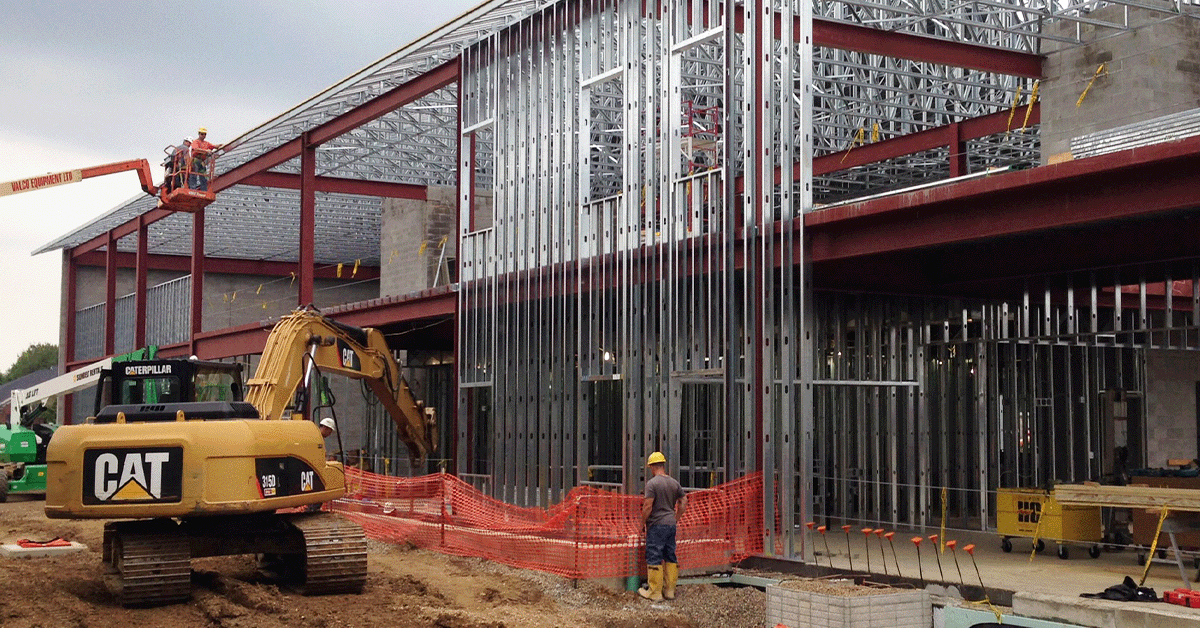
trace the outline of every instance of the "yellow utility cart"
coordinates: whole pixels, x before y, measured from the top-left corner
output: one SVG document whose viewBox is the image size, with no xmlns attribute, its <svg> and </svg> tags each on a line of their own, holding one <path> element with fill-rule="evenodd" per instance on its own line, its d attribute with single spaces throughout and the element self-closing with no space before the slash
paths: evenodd
<svg viewBox="0 0 1200 628">
<path fill-rule="evenodd" d="M 1089 545 L 1088 552 L 1092 558 L 1098 558 L 1101 550 L 1099 544 L 1103 539 L 1103 528 L 1100 507 L 1086 506 L 1064 506 L 1058 503 L 1049 492 L 1041 489 L 1013 488 L 1000 488 L 997 493 L 997 531 L 1001 536 L 1001 549 L 1005 552 L 1011 552 L 1013 547 L 1011 539 L 1015 537 L 1031 538 L 1036 544 L 1036 551 L 1043 551 L 1046 540 L 1057 542 L 1057 556 L 1063 560 L 1069 557 L 1068 544 Z"/>
</svg>

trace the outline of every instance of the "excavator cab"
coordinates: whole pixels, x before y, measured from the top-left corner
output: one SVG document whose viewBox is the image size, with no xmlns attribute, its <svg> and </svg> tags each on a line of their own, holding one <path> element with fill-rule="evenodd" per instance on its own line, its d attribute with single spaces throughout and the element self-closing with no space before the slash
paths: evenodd
<svg viewBox="0 0 1200 628">
<path fill-rule="evenodd" d="M 96 392 L 94 415 L 98 416 L 103 408 L 110 405 L 149 404 L 166 404 L 184 402 L 243 402 L 244 392 L 241 364 L 193 360 L 149 360 L 119 362 L 101 373 Z"/>
<path fill-rule="evenodd" d="M 160 208 L 176 211 L 196 213 L 215 200 L 215 193 L 209 191 L 209 183 L 214 176 L 216 156 L 212 150 L 194 150 L 184 142 L 177 146 L 167 146 L 164 150 L 166 157 L 163 163 L 166 173 L 158 194 Z"/>
</svg>

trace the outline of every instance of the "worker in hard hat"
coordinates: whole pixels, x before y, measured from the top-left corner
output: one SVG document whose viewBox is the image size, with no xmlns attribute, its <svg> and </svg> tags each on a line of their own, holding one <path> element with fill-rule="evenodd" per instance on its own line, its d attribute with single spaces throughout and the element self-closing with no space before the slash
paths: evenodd
<svg viewBox="0 0 1200 628">
<path fill-rule="evenodd" d="M 678 577 L 678 566 L 676 554 L 676 533 L 677 523 L 683 516 L 687 503 L 686 494 L 679 483 L 666 473 L 666 457 L 660 452 L 654 452 L 648 457 L 647 466 L 652 474 L 646 483 L 642 511 L 642 519 L 647 531 L 646 556 L 648 575 L 646 584 L 638 590 L 639 595 L 652 601 L 673 600 L 675 596 L 675 587 Z"/>
<path fill-rule="evenodd" d="M 199 127 L 196 138 L 191 143 L 192 167 L 191 181 L 188 186 L 195 190 L 208 191 L 208 179 L 213 151 L 223 148 L 224 145 L 216 145 L 206 140 L 207 131 L 206 127 Z"/>
<path fill-rule="evenodd" d="M 336 431 L 336 425 L 335 421 L 332 417 L 328 417 L 321 420 L 319 424 L 319 428 L 322 438 L 328 438 L 332 433 Z"/>
</svg>

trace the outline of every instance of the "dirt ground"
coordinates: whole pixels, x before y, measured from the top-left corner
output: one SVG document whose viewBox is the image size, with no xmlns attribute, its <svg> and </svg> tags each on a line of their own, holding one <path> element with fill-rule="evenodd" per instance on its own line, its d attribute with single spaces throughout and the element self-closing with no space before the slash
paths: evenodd
<svg viewBox="0 0 1200 628">
<path fill-rule="evenodd" d="M 524 628 L 590 627 L 601 628 L 760 628 L 765 620 L 765 594 L 752 588 L 724 588 L 708 585 L 680 587 L 676 602 L 651 604 L 632 592 L 614 591 L 595 585 L 512 568 L 477 559 L 451 557 L 423 550 L 370 541 L 369 576 L 363 595 L 304 597 L 276 586 L 257 571 L 252 556 L 193 560 L 193 596 L 188 604 L 146 609 L 125 609 L 115 602 L 104 581 L 100 552 L 102 521 L 60 521 L 44 518 L 41 501 L 16 496 L 0 507 L 0 543 L 11 543 L 21 538 L 46 539 L 58 536 L 88 544 L 89 551 L 51 559 L 0 559 L 0 626 L 7 628 L 177 628 L 200 627 L 246 628 L 292 626 L 373 628 Z"/>
</svg>

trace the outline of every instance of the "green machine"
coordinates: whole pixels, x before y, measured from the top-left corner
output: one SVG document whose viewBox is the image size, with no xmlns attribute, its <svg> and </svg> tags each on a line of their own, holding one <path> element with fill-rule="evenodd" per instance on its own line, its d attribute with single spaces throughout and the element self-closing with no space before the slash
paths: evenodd
<svg viewBox="0 0 1200 628">
<path fill-rule="evenodd" d="M 120 356 L 105 359 L 30 387 L 12 391 L 9 419 L 6 423 L 0 423 L 0 502 L 5 502 L 9 494 L 44 494 L 46 490 L 46 448 L 57 427 L 45 403 L 57 396 L 77 392 L 96 385 L 104 374 L 110 373 L 114 362 L 154 359 L 158 347 L 152 346 Z"/>
</svg>

